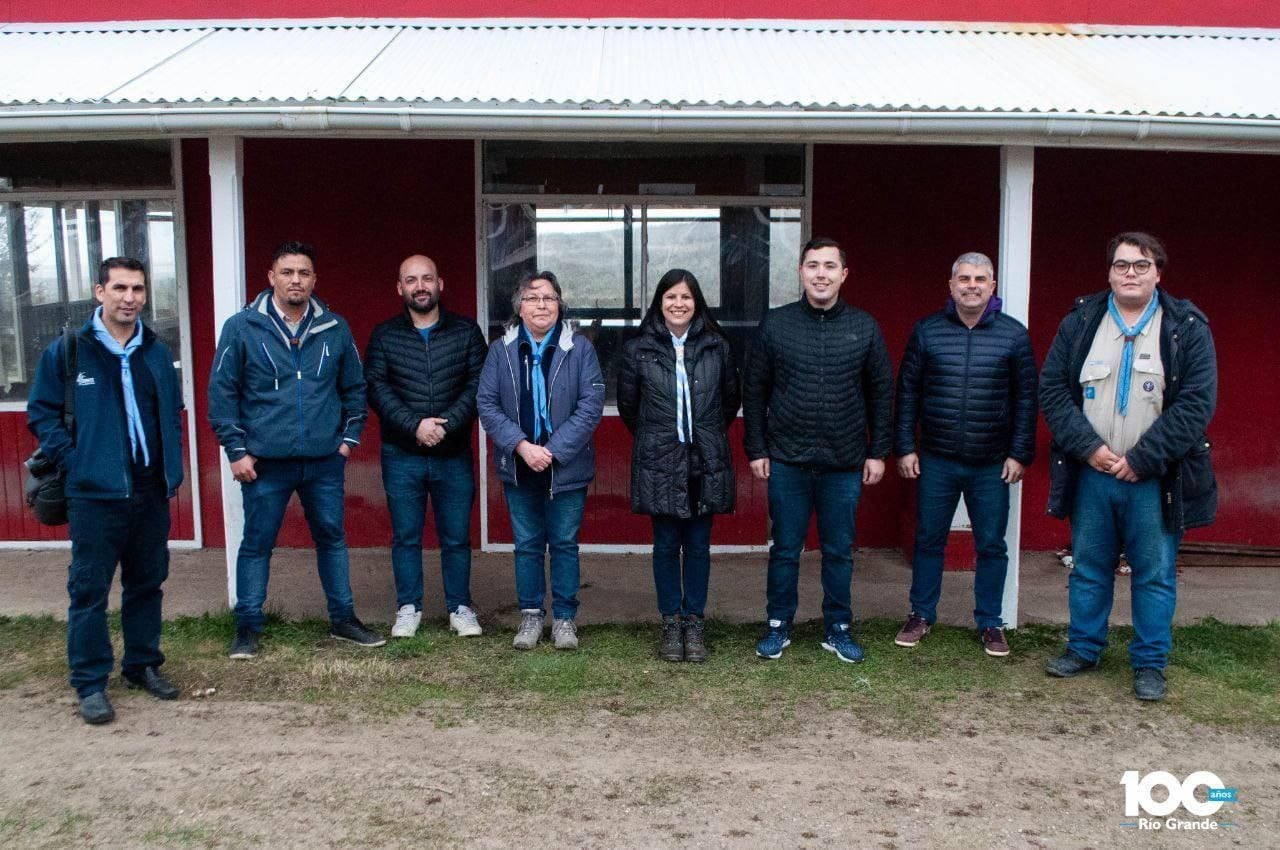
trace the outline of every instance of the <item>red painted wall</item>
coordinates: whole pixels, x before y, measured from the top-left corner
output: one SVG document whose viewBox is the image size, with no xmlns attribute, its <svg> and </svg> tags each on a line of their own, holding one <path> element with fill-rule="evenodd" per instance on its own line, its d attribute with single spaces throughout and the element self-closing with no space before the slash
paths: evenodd
<svg viewBox="0 0 1280 850">
<path fill-rule="evenodd" d="M 238 0 L 214 4 L 205 0 L 87 0 L 71 4 L 40 0 L 8 0 L 0 3 L 3 22 L 335 17 L 446 18 L 496 17 L 501 18 L 779 18 L 788 19 L 950 21 L 993 21 L 1251 27 L 1280 27 L 1280 10 L 1275 3 L 1240 0 L 1206 3 L 1189 0 L 1138 0 L 1129 4 L 1094 0 L 865 0 L 860 2 L 821 0 L 649 0 L 626 4 L 610 0 L 436 0 L 427 3 L 404 0 Z"/>
<path fill-rule="evenodd" d="M 915 321 L 946 304 L 951 262 L 963 252 L 975 250 L 997 257 L 999 230 L 999 153 L 994 147 L 838 146 L 815 146 L 813 173 L 813 234 L 834 238 L 846 248 L 851 272 L 841 292 L 847 301 L 869 311 L 880 322 L 896 370 Z M 898 478 L 891 461 L 883 482 L 864 491 L 858 514 L 858 541 L 863 546 L 908 548 L 913 535 L 915 486 Z"/>
<path fill-rule="evenodd" d="M 1222 384 L 1218 416 L 1210 430 L 1222 492 L 1220 521 L 1192 538 L 1279 546 L 1280 445 L 1258 437 L 1257 423 L 1274 420 L 1279 402 L 1280 336 L 1269 327 L 1275 301 L 1269 273 L 1280 264 L 1280 247 L 1271 236 L 1280 222 L 1280 161 L 1278 157 L 1105 151 L 1041 150 L 1037 155 L 1031 330 L 1038 359 L 1042 360 L 1057 324 L 1075 295 L 1105 287 L 1104 243 L 1122 228 L 1145 227 L 1167 239 L 1172 258 L 1165 282 L 1173 293 L 1192 298 L 1209 314 L 1218 343 Z M 246 144 L 246 239 L 252 292 L 261 288 L 273 245 L 293 236 L 314 241 L 320 252 L 318 293 L 349 319 L 362 346 L 374 324 L 397 308 L 392 283 L 399 258 L 424 249 L 439 261 L 450 306 L 471 316 L 475 302 L 472 146 L 469 142 L 249 140 Z M 816 146 L 814 167 L 814 232 L 840 239 L 849 250 L 851 273 L 844 297 L 878 317 L 895 363 L 900 357 L 913 322 L 944 303 L 950 262 L 967 249 L 998 255 L 998 150 L 979 147 Z M 222 538 L 214 444 L 205 424 L 204 395 L 212 352 L 207 201 L 207 160 L 203 141 L 184 144 L 193 328 L 206 538 L 213 545 Z M 600 465 L 581 539 L 595 543 L 641 543 L 649 538 L 648 520 L 629 513 L 628 488 L 630 439 L 617 419 L 605 419 L 596 437 Z M 354 546 L 386 545 L 389 531 L 378 470 L 377 427 L 371 424 L 364 444 L 349 466 L 349 536 Z M 859 542 L 864 546 L 906 547 L 913 527 L 914 487 L 892 474 L 865 494 L 859 516 Z M 765 491 L 751 480 L 740 453 L 740 424 L 731 433 L 739 475 L 739 512 L 716 522 L 716 543 L 763 544 L 766 512 Z M 1042 514 L 1047 491 L 1046 432 L 1041 426 L 1039 459 L 1028 475 L 1024 499 L 1024 543 L 1029 549 L 1054 549 L 1067 541 L 1067 526 Z M 510 540 L 510 529 L 496 476 L 489 476 L 490 539 Z M 281 541 L 288 545 L 309 545 L 300 515 L 292 514 Z"/>
<path fill-rule="evenodd" d="M 317 295 L 348 320 L 362 351 L 375 324 L 395 313 L 400 302 L 394 288 L 399 262 L 410 253 L 425 252 L 434 258 L 445 281 L 444 303 L 451 309 L 474 318 L 476 301 L 473 145 L 467 141 L 246 140 L 244 166 L 247 298 L 267 287 L 266 275 L 275 246 L 296 238 L 317 246 Z M 210 545 L 219 545 L 223 535 L 217 473 L 217 444 L 207 426 L 206 387 L 214 349 L 209 237 L 207 144 L 198 140 L 184 145 L 193 312 L 192 322 L 204 335 L 194 337 L 204 479 L 206 536 Z M 372 415 L 361 445 L 348 464 L 347 530 L 352 546 L 384 546 L 390 543 L 390 529 L 380 477 L 378 424 Z M 280 537 L 281 546 L 310 546 L 310 539 L 295 501 Z M 474 537 L 478 541 L 478 510 Z"/>
<path fill-rule="evenodd" d="M 1031 318 L 1032 341 L 1042 360 L 1058 324 L 1076 296 L 1106 288 L 1105 245 L 1114 234 L 1129 229 L 1144 229 L 1164 239 L 1171 259 L 1161 282 L 1172 294 L 1193 300 L 1209 317 L 1219 360 L 1219 404 L 1209 431 L 1220 490 L 1219 519 L 1214 526 L 1189 533 L 1188 539 L 1280 546 L 1280 442 L 1274 437 L 1280 406 L 1280 346 L 1275 275 L 1280 265 L 1280 156 L 1066 150 L 1038 150 L 1036 159 Z M 1024 546 L 1035 549 L 1055 548 L 1067 541 L 1066 525 L 1042 517 L 1048 484 L 1042 462 L 1026 486 Z"/>
</svg>

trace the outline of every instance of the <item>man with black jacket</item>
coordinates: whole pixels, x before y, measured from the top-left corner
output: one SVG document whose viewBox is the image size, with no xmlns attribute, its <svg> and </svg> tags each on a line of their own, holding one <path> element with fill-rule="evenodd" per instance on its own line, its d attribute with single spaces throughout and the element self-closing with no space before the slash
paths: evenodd
<svg viewBox="0 0 1280 850">
<path fill-rule="evenodd" d="M 1167 694 L 1163 670 L 1171 647 L 1171 629 L 1176 603 L 1176 555 L 1183 531 L 1213 522 L 1218 497 L 1205 432 L 1215 410 L 1218 378 L 1214 342 L 1203 312 L 1157 287 L 1167 262 L 1162 242 L 1143 232 L 1126 232 L 1113 238 L 1108 248 L 1110 290 L 1079 299 L 1059 327 L 1041 374 L 1040 399 L 1052 436 L 1049 514 L 1070 518 L 1074 563 L 1069 582 L 1069 627 L 1066 651 L 1047 665 L 1047 674 L 1065 679 L 1095 667 L 1106 644 L 1117 560 L 1122 551 L 1132 568 L 1131 597 L 1134 636 L 1128 647 L 1137 699 L 1160 700 Z"/>
<path fill-rule="evenodd" d="M 67 342 L 61 337 L 43 351 L 28 401 L 28 423 L 46 457 L 64 469 L 72 553 L 68 582 L 69 598 L 67 640 L 70 681 L 78 695 L 81 718 L 90 725 L 110 722 L 115 714 L 105 692 L 114 659 L 105 615 L 116 564 L 121 568 L 121 623 L 124 640 L 122 673 L 130 688 L 140 688 L 163 700 L 176 699 L 179 690 L 158 672 L 165 660 L 160 648 L 163 584 L 168 574 L 169 500 L 183 481 L 181 395 L 172 352 L 141 319 L 147 296 L 146 270 L 137 259 L 116 257 L 102 261 L 94 291 L 100 305 L 75 336 L 74 434 L 66 421 Z"/>
<path fill-rule="evenodd" d="M 442 582 L 450 629 L 460 636 L 476 636 L 483 633 L 472 605 L 469 585 L 471 562 L 470 519 L 475 493 L 470 440 L 476 416 L 476 392 L 487 351 L 482 333 L 475 321 L 441 308 L 444 281 L 431 258 L 414 254 L 400 264 L 397 288 L 405 309 L 374 329 L 366 352 L 365 373 L 370 404 L 381 422 L 383 481 L 393 528 L 392 563 L 398 606 L 392 637 L 412 637 L 420 624 L 424 591 L 422 545 L 427 501 L 431 501 L 440 548 Z"/>
<path fill-rule="evenodd" d="M 919 321 L 914 328 L 899 370 L 894 438 L 898 472 L 904 479 L 919 479 L 909 616 L 894 641 L 898 646 L 913 647 L 928 633 L 934 621 L 942 584 L 944 550 L 956 506 L 962 495 L 971 521 L 977 557 L 974 589 L 976 626 L 985 654 L 1002 658 L 1010 652 L 1003 630 L 1002 605 L 1008 560 L 1005 540 L 1011 485 L 1020 481 L 1034 456 L 1037 419 L 1037 373 L 1027 329 L 1021 322 L 1002 313 L 992 262 L 985 254 L 965 253 L 954 262 L 949 282 L 950 296 L 944 309 Z"/>
<path fill-rule="evenodd" d="M 840 300 L 839 291 L 848 275 L 845 253 L 834 240 L 815 237 L 802 248 L 799 274 L 804 293 L 799 301 L 769 311 L 761 323 L 746 366 L 743 390 L 745 448 L 754 477 L 767 481 L 772 534 L 767 583 L 767 629 L 756 650 L 759 657 L 776 660 L 790 643 L 791 627 L 797 608 L 799 558 L 811 516 L 816 513 L 822 554 L 823 613 L 826 636 L 821 646 L 843 662 L 858 663 L 865 653 L 850 634 L 852 558 L 855 514 L 862 487 L 880 482 L 891 441 L 892 370 L 880 327 L 869 314 Z"/>
</svg>

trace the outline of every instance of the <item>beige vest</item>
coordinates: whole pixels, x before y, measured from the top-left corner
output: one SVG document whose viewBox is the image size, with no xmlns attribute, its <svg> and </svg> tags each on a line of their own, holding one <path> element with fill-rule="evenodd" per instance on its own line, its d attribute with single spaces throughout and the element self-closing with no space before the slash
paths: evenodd
<svg viewBox="0 0 1280 850">
<path fill-rule="evenodd" d="M 1124 456 L 1161 414 L 1165 379 L 1159 344 L 1163 309 L 1158 306 L 1153 316 L 1134 341 L 1134 347 L 1127 410 L 1127 415 L 1122 416 L 1117 408 L 1118 375 L 1122 358 L 1125 339 L 1114 319 L 1109 315 L 1104 316 L 1095 336 L 1079 376 L 1083 391 L 1083 412 L 1094 429 L 1114 453 Z"/>
</svg>

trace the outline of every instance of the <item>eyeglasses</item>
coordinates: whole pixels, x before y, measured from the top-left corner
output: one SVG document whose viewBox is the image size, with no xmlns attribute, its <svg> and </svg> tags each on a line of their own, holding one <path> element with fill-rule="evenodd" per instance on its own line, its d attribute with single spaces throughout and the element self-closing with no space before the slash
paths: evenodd
<svg viewBox="0 0 1280 850">
<path fill-rule="evenodd" d="M 1144 274 L 1151 270 L 1154 265 L 1152 260 L 1144 259 L 1134 261 L 1116 260 L 1111 264 L 1112 270 L 1121 275 L 1127 274 L 1131 267 L 1137 275 Z"/>
<path fill-rule="evenodd" d="M 530 306 L 547 306 L 556 304 L 559 300 L 557 296 L 526 295 L 520 299 L 523 304 Z"/>
</svg>

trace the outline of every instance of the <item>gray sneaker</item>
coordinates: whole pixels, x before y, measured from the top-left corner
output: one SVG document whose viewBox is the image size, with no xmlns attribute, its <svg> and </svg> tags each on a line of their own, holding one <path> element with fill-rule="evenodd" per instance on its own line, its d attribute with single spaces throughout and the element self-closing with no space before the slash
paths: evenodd
<svg viewBox="0 0 1280 850">
<path fill-rule="evenodd" d="M 576 650 L 579 645 L 575 624 L 573 620 L 567 619 L 554 619 L 552 629 L 552 635 L 554 646 L 557 650 Z"/>
<path fill-rule="evenodd" d="M 540 640 L 544 624 L 544 615 L 539 609 L 521 609 L 522 619 L 513 643 L 514 648 L 522 650 L 530 650 L 536 647 Z"/>
</svg>

